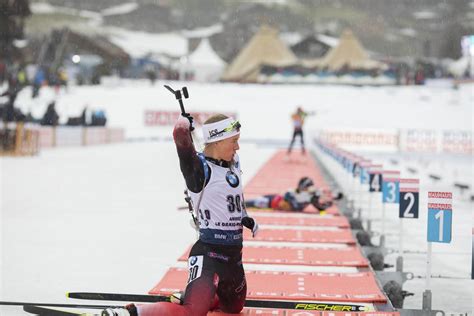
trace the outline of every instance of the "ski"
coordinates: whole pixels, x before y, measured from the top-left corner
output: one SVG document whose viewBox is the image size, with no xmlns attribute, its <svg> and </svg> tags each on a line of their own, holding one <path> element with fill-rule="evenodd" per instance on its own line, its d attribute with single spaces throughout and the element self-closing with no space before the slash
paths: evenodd
<svg viewBox="0 0 474 316">
<path fill-rule="evenodd" d="M 66 308 L 91 309 L 95 309 L 118 308 L 123 308 L 123 306 L 111 305 L 97 305 L 77 304 L 73 304 L 55 303 L 51 303 L 29 302 L 7 301 L 0 301 L 0 306 L 41 306 L 45 307 Z"/>
<path fill-rule="evenodd" d="M 369 304 L 336 303 L 330 302 L 310 302 L 294 301 L 272 300 L 258 300 L 248 299 L 245 303 L 245 307 L 260 308 L 288 309 L 295 310 L 333 311 L 345 311 L 349 312 L 374 311 L 373 305 Z M 89 300 L 119 301 L 130 302 L 170 302 L 169 296 L 159 295 L 133 294 L 98 293 L 86 292 L 72 292 L 67 294 L 67 297 L 71 298 Z"/>
<path fill-rule="evenodd" d="M 67 298 L 71 298 L 85 300 L 94 300 L 111 301 L 134 302 L 146 302 L 150 303 L 159 302 L 170 302 L 170 296 L 160 295 L 136 294 L 107 293 L 91 292 L 71 292 L 66 294 Z"/>
<path fill-rule="evenodd" d="M 33 305 L 25 305 L 23 308 L 24 311 L 31 314 L 42 316 L 98 316 L 101 314 L 87 313 L 77 312 L 61 310 L 57 309 L 49 308 Z"/>
</svg>

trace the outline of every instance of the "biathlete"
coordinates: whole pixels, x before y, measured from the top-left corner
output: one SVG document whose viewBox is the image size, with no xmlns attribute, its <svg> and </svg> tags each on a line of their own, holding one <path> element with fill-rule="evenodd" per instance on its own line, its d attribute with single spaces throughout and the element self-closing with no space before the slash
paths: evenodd
<svg viewBox="0 0 474 316">
<path fill-rule="evenodd" d="M 302 154 L 305 154 L 305 147 L 304 140 L 303 127 L 306 117 L 312 113 L 305 112 L 302 108 L 303 107 L 298 107 L 296 111 L 296 112 L 291 115 L 291 119 L 293 124 L 293 134 L 287 152 L 288 155 L 291 154 L 292 149 L 297 136 L 301 137 L 300 138 Z"/>
<path fill-rule="evenodd" d="M 309 177 L 304 177 L 299 180 L 296 190 L 289 190 L 282 195 L 278 194 L 273 194 L 265 195 L 256 199 L 248 200 L 245 203 L 246 207 L 261 208 L 269 208 L 273 210 L 278 210 L 300 212 L 307 206 L 311 204 L 318 210 L 320 214 L 324 214 L 326 209 L 333 205 L 333 202 L 343 198 L 343 194 L 339 193 L 334 197 L 324 199 L 319 191 L 315 189 L 313 181 Z"/>
<path fill-rule="evenodd" d="M 188 114 L 184 114 L 177 122 L 174 128 L 173 135 L 177 150 L 181 169 L 195 212 L 196 224 L 199 230 L 199 238 L 191 249 L 188 260 L 189 274 L 188 282 L 180 304 L 164 302 L 139 305 L 128 305 L 123 309 L 106 309 L 102 315 L 112 316 L 205 316 L 211 310 L 217 309 L 227 313 L 240 313 L 245 303 L 247 287 L 242 258 L 243 226 L 249 228 L 255 237 L 258 229 L 257 223 L 247 215 L 244 203 L 239 156 L 235 153 L 239 150 L 240 122 L 221 114 L 213 115 L 202 125 L 205 148 L 202 153 L 197 153 L 192 140 L 193 118 Z"/>
</svg>

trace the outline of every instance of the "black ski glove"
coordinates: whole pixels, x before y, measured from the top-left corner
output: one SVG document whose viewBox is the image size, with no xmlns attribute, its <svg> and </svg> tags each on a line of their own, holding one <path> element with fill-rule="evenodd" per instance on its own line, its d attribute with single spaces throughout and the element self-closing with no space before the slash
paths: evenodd
<svg viewBox="0 0 474 316">
<path fill-rule="evenodd" d="M 242 225 L 251 230 L 252 232 L 252 237 L 255 237 L 259 228 L 258 225 L 254 219 L 250 217 L 246 216 L 244 217 L 243 217 L 241 221 Z"/>
<path fill-rule="evenodd" d="M 311 202 L 312 205 L 320 211 L 323 211 L 332 206 L 332 201 L 329 201 L 322 203 L 319 201 L 319 197 L 315 195 L 315 196 L 312 197 L 310 202 Z"/>
</svg>

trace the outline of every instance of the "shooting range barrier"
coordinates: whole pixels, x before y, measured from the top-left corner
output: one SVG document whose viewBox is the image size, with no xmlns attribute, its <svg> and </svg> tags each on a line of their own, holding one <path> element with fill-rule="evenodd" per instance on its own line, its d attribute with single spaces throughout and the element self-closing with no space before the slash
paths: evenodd
<svg viewBox="0 0 474 316">
<path fill-rule="evenodd" d="M 18 156 L 35 155 L 39 153 L 42 148 L 48 148 L 70 146 L 86 146 L 106 144 L 122 142 L 126 139 L 124 129 L 120 128 L 94 127 L 79 127 L 61 126 L 53 127 L 19 123 L 0 124 L 0 155 Z"/>
<path fill-rule="evenodd" d="M 390 131 L 385 130 L 365 129 L 352 129 L 340 130 L 325 129 L 319 131 L 318 139 L 323 142 L 352 149 L 359 148 L 383 148 L 389 150 L 404 152 L 445 153 L 474 155 L 474 152 L 472 132 L 468 130 L 449 130 L 407 129 L 394 130 Z"/>
<path fill-rule="evenodd" d="M 40 136 L 37 130 L 24 125 L 23 123 L 12 124 L 11 122 L 6 124 L 1 124 L 0 131 L 0 155 L 15 156 L 31 156 L 35 155 L 39 152 L 40 144 Z"/>
<path fill-rule="evenodd" d="M 348 213 L 357 213 L 359 218 L 365 220 L 367 229 L 358 232 L 357 237 L 362 231 L 367 237 L 368 243 L 362 247 L 387 295 L 394 307 L 399 308 L 401 315 L 445 315 L 444 311 L 432 309 L 432 297 L 430 285 L 431 271 L 431 242 L 446 243 L 451 242 L 452 202 L 452 192 L 428 192 L 428 237 L 427 244 L 428 248 L 426 280 L 425 290 L 422 295 L 422 304 L 421 309 L 402 309 L 405 295 L 415 295 L 411 293 L 402 293 L 401 288 L 404 282 L 413 278 L 413 273 L 405 272 L 403 268 L 403 224 L 407 219 L 413 221 L 419 217 L 419 202 L 420 186 L 419 179 L 412 179 L 400 178 L 400 172 L 396 170 L 384 170 L 382 165 L 378 165 L 371 161 L 339 147 L 335 144 L 318 138 L 314 140 L 316 146 L 315 155 L 325 171 L 346 193 Z M 399 255 L 396 261 L 396 271 L 383 271 L 385 267 L 382 254 L 380 263 L 373 259 L 377 256 L 376 252 L 387 253 L 385 247 L 384 224 L 384 210 L 387 203 L 397 204 L 399 210 L 398 215 L 400 220 L 398 237 L 399 241 Z M 372 244 L 370 238 L 376 235 L 371 231 L 372 209 L 376 210 L 378 214 L 382 213 L 382 230 L 378 245 Z M 364 217 L 360 216 L 363 210 Z M 357 238 L 361 245 L 361 239 Z M 377 198 L 373 202 L 373 197 Z"/>
</svg>

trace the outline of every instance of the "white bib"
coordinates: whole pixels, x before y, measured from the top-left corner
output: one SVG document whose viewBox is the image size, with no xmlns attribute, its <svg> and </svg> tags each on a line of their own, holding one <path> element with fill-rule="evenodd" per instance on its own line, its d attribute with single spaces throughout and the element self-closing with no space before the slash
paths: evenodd
<svg viewBox="0 0 474 316">
<path fill-rule="evenodd" d="M 211 171 L 210 179 L 204 190 L 197 213 L 199 224 L 200 240 L 207 243 L 215 244 L 238 245 L 242 245 L 242 227 L 241 220 L 245 212 L 241 179 L 241 173 L 239 160 L 236 154 L 233 159 L 237 162 L 230 168 L 219 166 L 207 160 L 207 164 Z M 197 206 L 200 198 L 201 192 L 195 193 L 188 190 L 194 206 Z"/>
</svg>

